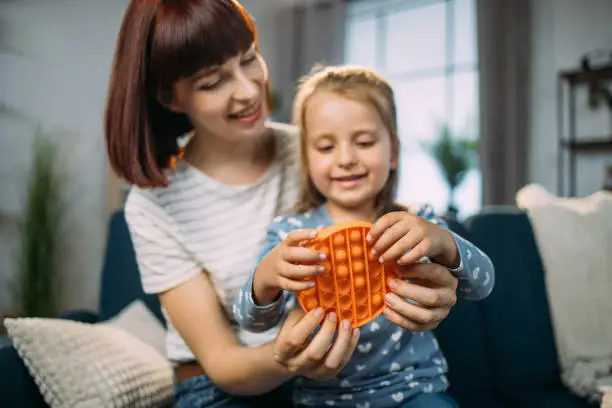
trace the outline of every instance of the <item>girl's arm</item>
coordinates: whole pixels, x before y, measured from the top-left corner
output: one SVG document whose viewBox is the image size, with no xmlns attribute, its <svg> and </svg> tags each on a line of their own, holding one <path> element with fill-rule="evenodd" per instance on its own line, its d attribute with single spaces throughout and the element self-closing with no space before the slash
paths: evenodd
<svg viewBox="0 0 612 408">
<path fill-rule="evenodd" d="M 495 268 L 490 258 L 481 250 L 476 246 L 464 238 L 450 230 L 446 222 L 435 216 L 430 206 L 426 206 L 417 212 L 418 215 L 448 230 L 454 239 L 459 256 L 460 261 L 458 267 L 450 270 L 459 280 L 457 294 L 459 298 L 463 298 L 467 300 L 480 300 L 486 298 L 491 292 L 495 283 Z"/>
<path fill-rule="evenodd" d="M 260 304 L 255 300 L 259 298 L 255 294 L 254 282 L 257 278 L 257 274 L 261 272 L 261 261 L 278 245 L 283 241 L 286 229 L 286 217 L 278 217 L 269 228 L 267 232 L 264 247 L 259 259 L 259 264 L 256 270 L 245 283 L 234 300 L 233 307 L 234 316 L 239 325 L 247 330 L 254 332 L 262 332 L 270 329 L 276 326 L 289 309 L 292 298 L 292 294 L 281 291 L 273 302 L 268 304 Z"/>
</svg>

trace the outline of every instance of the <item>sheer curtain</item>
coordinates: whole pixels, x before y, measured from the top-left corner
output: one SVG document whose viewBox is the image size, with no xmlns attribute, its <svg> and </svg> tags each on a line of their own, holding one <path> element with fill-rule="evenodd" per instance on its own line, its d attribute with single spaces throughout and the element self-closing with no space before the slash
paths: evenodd
<svg viewBox="0 0 612 408">
<path fill-rule="evenodd" d="M 474 0 L 378 0 L 351 3 L 347 15 L 347 38 L 345 48 L 345 62 L 369 66 L 381 72 L 392 84 L 396 97 L 400 135 L 402 146 L 398 200 L 404 203 L 428 203 L 444 214 L 449 203 L 449 191 L 438 164 L 423 146 L 439 138 L 439 124 L 448 124 L 455 137 L 475 139 L 479 137 L 479 79 Z M 479 169 L 472 169 L 455 192 L 455 201 L 463 217 L 478 211 L 481 203 L 481 174 Z"/>
</svg>

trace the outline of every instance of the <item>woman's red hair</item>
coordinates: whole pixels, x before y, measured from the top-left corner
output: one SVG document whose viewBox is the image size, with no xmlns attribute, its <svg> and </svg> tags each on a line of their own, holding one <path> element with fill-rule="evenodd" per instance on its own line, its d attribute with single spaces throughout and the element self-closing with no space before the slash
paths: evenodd
<svg viewBox="0 0 612 408">
<path fill-rule="evenodd" d="M 170 95 L 174 83 L 181 78 L 188 77 L 209 66 L 219 65 L 249 48 L 256 40 L 256 32 L 252 19 L 237 0 L 131 0 L 120 28 L 111 74 L 105 116 L 105 136 L 110 163 L 117 175 L 129 183 L 143 187 L 167 187 L 168 181 L 164 171 L 173 155 L 178 153 L 177 138 L 191 130 L 193 126 L 185 115 L 172 112 L 161 104 L 158 99 L 162 95 Z"/>
</svg>

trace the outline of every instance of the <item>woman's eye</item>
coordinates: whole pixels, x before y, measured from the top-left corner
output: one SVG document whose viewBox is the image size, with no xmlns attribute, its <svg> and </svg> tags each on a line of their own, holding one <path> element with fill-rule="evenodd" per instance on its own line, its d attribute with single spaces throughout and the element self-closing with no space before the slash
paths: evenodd
<svg viewBox="0 0 612 408">
<path fill-rule="evenodd" d="M 256 60 L 257 56 L 257 54 L 253 52 L 254 53 L 250 53 L 247 55 L 245 55 L 241 61 L 241 64 L 246 65 Z"/>
<path fill-rule="evenodd" d="M 198 87 L 199 90 L 212 90 L 218 87 L 223 82 L 223 78 L 216 79 L 218 80 L 199 84 Z"/>
</svg>

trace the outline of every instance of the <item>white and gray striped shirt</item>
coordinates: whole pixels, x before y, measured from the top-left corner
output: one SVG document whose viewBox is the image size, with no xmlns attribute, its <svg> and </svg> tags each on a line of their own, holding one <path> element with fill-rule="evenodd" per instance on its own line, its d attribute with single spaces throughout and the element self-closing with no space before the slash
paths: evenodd
<svg viewBox="0 0 612 408">
<path fill-rule="evenodd" d="M 208 271 L 227 316 L 231 320 L 239 341 L 248 346 L 256 346 L 272 340 L 278 331 L 277 327 L 264 333 L 256 334 L 240 329 L 233 320 L 232 309 L 233 297 L 252 273 L 264 244 L 266 230 L 276 216 L 292 207 L 296 201 L 299 188 L 299 138 L 297 129 L 292 126 L 270 123 L 269 127 L 273 130 L 276 142 L 276 157 L 268 171 L 256 183 L 239 186 L 231 186 L 220 183 L 198 170 L 184 163 L 180 163 L 168 188 L 144 189 L 133 187 L 129 194 L 125 207 L 125 213 L 135 250 L 143 287 L 146 293 L 157 293 L 173 288 L 205 270 Z M 194 356 L 170 322 L 164 310 L 168 327 L 166 337 L 167 357 L 173 361 L 193 360 Z"/>
</svg>

